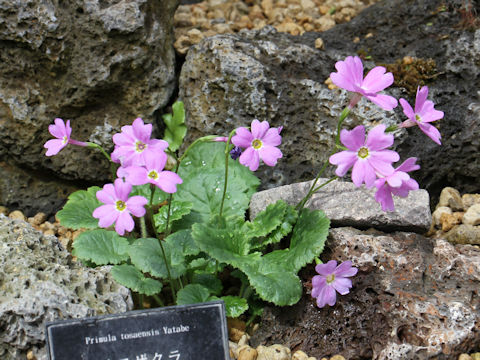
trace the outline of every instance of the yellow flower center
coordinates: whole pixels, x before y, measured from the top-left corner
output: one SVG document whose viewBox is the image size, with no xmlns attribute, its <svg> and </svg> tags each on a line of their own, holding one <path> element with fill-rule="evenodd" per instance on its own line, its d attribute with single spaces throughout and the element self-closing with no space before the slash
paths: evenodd
<svg viewBox="0 0 480 360">
<path fill-rule="evenodd" d="M 147 176 L 151 179 L 156 180 L 158 178 L 158 174 L 157 171 L 153 170 L 149 172 Z"/>
<path fill-rule="evenodd" d="M 140 141 L 137 141 L 135 145 L 136 147 L 136 152 L 140 153 L 144 151 L 147 147 L 147 144 L 144 143 Z"/>
<path fill-rule="evenodd" d="M 254 139 L 252 142 L 252 147 L 257 150 L 261 148 L 262 146 L 263 145 L 261 140 L 259 139 Z"/>
<path fill-rule="evenodd" d="M 124 201 L 118 200 L 115 205 L 117 210 L 120 211 L 124 211 L 126 208 L 126 203 Z"/>
<path fill-rule="evenodd" d="M 368 148 L 364 147 L 361 147 L 358 151 L 357 153 L 358 157 L 359 157 L 363 159 L 367 158 L 369 154 Z"/>
<path fill-rule="evenodd" d="M 335 279 L 335 274 L 331 274 L 327 276 L 326 279 L 327 284 L 331 284 Z"/>
<path fill-rule="evenodd" d="M 62 140 L 62 143 L 65 144 L 68 142 L 68 137 L 66 136 L 64 136 Z"/>
<path fill-rule="evenodd" d="M 422 122 L 422 118 L 417 114 L 415 114 L 415 118 L 418 122 Z"/>
</svg>

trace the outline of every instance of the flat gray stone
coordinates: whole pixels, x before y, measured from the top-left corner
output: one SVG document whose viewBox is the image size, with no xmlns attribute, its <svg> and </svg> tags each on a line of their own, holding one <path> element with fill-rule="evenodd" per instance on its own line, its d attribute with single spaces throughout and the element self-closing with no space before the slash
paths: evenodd
<svg viewBox="0 0 480 360">
<path fill-rule="evenodd" d="M 395 212 L 384 212 L 374 198 L 375 189 L 367 189 L 363 187 L 356 187 L 353 183 L 336 180 L 321 189 L 307 202 L 306 208 L 323 210 L 330 219 L 332 227 L 348 226 L 359 228 L 367 228 L 372 227 L 386 231 L 396 231 L 400 230 L 421 233 L 428 231 L 431 223 L 431 214 L 429 206 L 429 196 L 427 191 L 423 190 L 412 191 L 407 198 L 394 197 Z M 255 193 L 250 201 L 250 215 L 252 219 L 267 206 L 281 199 L 292 205 L 298 204 L 308 191 L 312 182 L 308 181 L 279 187 Z M 317 185 L 321 184 L 329 179 L 319 179 Z"/>
</svg>

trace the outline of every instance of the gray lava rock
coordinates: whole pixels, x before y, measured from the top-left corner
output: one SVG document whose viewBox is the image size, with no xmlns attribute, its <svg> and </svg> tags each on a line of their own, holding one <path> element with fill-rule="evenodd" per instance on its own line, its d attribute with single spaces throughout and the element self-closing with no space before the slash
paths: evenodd
<svg viewBox="0 0 480 360">
<path fill-rule="evenodd" d="M 117 284 L 109 274 L 109 267 L 102 267 L 94 269 L 84 267 L 72 260 L 71 256 L 60 244 L 55 236 L 44 236 L 25 222 L 17 220 L 11 220 L 0 214 L 0 329 L 0 358 L 7 360 L 26 358 L 27 351 L 31 350 L 38 360 L 46 360 L 45 337 L 45 323 L 50 321 L 125 312 L 134 308 L 129 289 Z"/>
<path fill-rule="evenodd" d="M 323 210 L 330 220 L 333 227 L 350 226 L 358 228 L 365 228 L 372 227 L 386 231 L 402 230 L 423 233 L 429 230 L 432 219 L 429 206 L 429 196 L 425 190 L 412 191 L 407 198 L 394 197 L 395 207 L 395 212 L 384 212 L 374 198 L 375 190 L 362 187 L 358 188 L 353 183 L 347 182 L 334 181 L 325 186 L 312 196 L 305 206 L 311 209 Z M 292 205 L 298 204 L 308 192 L 312 182 L 304 182 L 279 187 L 258 192 L 253 195 L 250 204 L 250 216 L 253 218 L 270 204 L 281 199 Z M 319 179 L 317 186 L 323 183 L 329 179 Z"/>
<path fill-rule="evenodd" d="M 76 0 L 61 2 L 49 0 L 0 1 L 0 155 L 0 161 L 8 162 L 9 166 L 31 171 L 34 181 L 42 182 L 57 177 L 69 180 L 98 182 L 109 179 L 109 166 L 101 154 L 84 149 L 67 147 L 57 156 L 46 158 L 43 145 L 51 136 L 48 132 L 48 126 L 57 117 L 71 120 L 72 138 L 88 142 L 91 134 L 96 133 L 91 140 L 107 139 L 106 148 L 112 147 L 111 134 L 140 116 L 148 123 L 156 119 L 156 113 L 167 105 L 176 86 L 175 69 L 175 55 L 173 47 L 173 15 L 179 0 L 101 0 Z M 32 199 L 23 210 L 30 216 L 36 211 L 49 211 L 36 205 L 32 190 L 16 194 L 27 202 Z M 49 187 L 49 196 L 58 202 L 56 186 Z M 7 184 L 0 189 L 0 196 L 11 191 Z M 2 177 L 10 171 L 2 166 L 0 173 Z M 11 205 L 3 195 L 0 200 L 3 205 Z"/>
<path fill-rule="evenodd" d="M 319 309 L 310 294 L 312 276 L 316 274 L 312 266 L 306 268 L 302 275 L 307 293 L 298 304 L 288 308 L 267 307 L 260 323 L 260 328 L 249 341 L 254 345 L 280 343 L 300 349 L 318 358 L 340 354 L 349 359 L 407 360 L 412 359 L 453 359 L 477 346 L 480 341 L 478 326 L 480 319 L 480 303 L 478 290 L 480 283 L 480 249 L 469 245 L 453 245 L 442 239 L 433 240 L 414 233 L 382 233 L 375 230 L 362 231 L 351 228 L 332 229 L 327 243 L 329 251 L 321 255 L 324 260 L 335 259 L 339 261 L 351 260 L 360 272 L 352 278 L 353 286 L 350 293 L 344 296 L 338 295 L 336 306 Z"/>
<path fill-rule="evenodd" d="M 418 156 L 421 169 L 412 176 L 432 195 L 432 204 L 436 203 L 441 189 L 450 185 L 465 193 L 478 192 L 480 155 L 480 95 L 477 91 L 480 87 L 480 30 L 472 31 L 461 26 L 461 8 L 466 3 L 452 0 L 440 4 L 435 0 L 418 1 L 386 0 L 367 8 L 350 22 L 342 24 L 322 33 L 306 33 L 299 37 L 277 33 L 271 28 L 255 31 L 243 31 L 234 35 L 221 35 L 206 39 L 189 50 L 180 78 L 180 94 L 185 102 L 191 137 L 215 132 L 225 136 L 235 127 L 249 125 L 254 118 L 270 121 L 273 126 L 284 126 L 282 150 L 285 156 L 274 169 L 266 167 L 261 168 L 261 178 L 268 179 L 266 188 L 314 178 L 318 170 L 331 151 L 337 118 L 349 95 L 340 90 L 329 90 L 324 83 L 334 69 L 335 62 L 349 55 L 359 54 L 369 58 L 365 63 L 367 69 L 379 64 L 392 64 L 406 56 L 435 60 L 435 74 L 427 79 L 409 79 L 415 83 L 423 81 L 430 87 L 429 97 L 446 116 L 438 123 L 442 136 L 443 146 L 437 145 L 416 128 L 404 130 L 396 134 L 397 139 L 396 148 L 404 159 Z M 354 111 L 346 126 L 352 127 L 360 123 L 371 126 L 381 122 L 398 124 L 406 119 L 400 106 L 393 112 L 386 112 L 364 100 Z M 414 98 L 398 83 L 386 90 L 391 95 L 404 98 L 413 104 Z M 315 41 L 320 35 L 326 45 L 324 50 L 315 49 Z"/>
</svg>

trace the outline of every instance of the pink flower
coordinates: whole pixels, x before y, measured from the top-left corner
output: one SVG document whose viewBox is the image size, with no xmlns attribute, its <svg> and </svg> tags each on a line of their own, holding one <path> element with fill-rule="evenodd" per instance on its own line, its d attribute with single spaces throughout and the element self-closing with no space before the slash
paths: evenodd
<svg viewBox="0 0 480 360">
<path fill-rule="evenodd" d="M 352 180 L 355 185 L 360 187 L 363 182 L 368 187 L 373 186 L 378 174 L 387 175 L 391 174 L 394 170 L 391 164 L 399 160 L 399 155 L 394 151 L 385 149 L 393 144 L 394 139 L 392 134 L 385 134 L 385 125 L 378 125 L 370 131 L 365 141 L 365 130 L 364 126 L 360 125 L 350 131 L 345 129 L 341 131 L 340 136 L 341 142 L 346 146 L 348 150 L 342 151 L 331 156 L 329 160 L 331 164 L 338 166 L 335 173 L 340 177 L 344 176 L 349 169 L 353 166 L 352 175 Z"/>
<path fill-rule="evenodd" d="M 168 158 L 164 151 L 169 145 L 165 140 L 150 139 L 152 131 L 152 124 L 145 124 L 141 118 L 137 118 L 131 126 L 127 125 L 122 127 L 122 132 L 113 136 L 113 141 L 116 146 L 111 155 L 112 161 L 123 164 L 121 166 L 127 166 L 136 165 L 141 166 L 145 164 L 145 154 L 150 153 L 154 153 L 158 156 Z"/>
<path fill-rule="evenodd" d="M 383 211 L 395 211 L 392 194 L 402 197 L 407 197 L 410 190 L 417 190 L 419 187 L 418 183 L 407 174 L 407 172 L 417 170 L 421 167 L 416 162 L 417 159 L 412 157 L 406 160 L 390 175 L 380 178 L 375 181 L 375 186 L 377 189 L 375 196 L 376 201 L 381 204 Z"/>
<path fill-rule="evenodd" d="M 256 119 L 251 123 L 251 133 L 247 128 L 243 127 L 236 129 L 236 133 L 231 140 L 236 147 L 244 148 L 245 149 L 240 156 L 239 161 L 242 165 L 248 166 L 252 172 L 258 170 L 260 158 L 267 166 L 275 166 L 278 159 L 282 157 L 282 153 L 276 146 L 280 145 L 282 139 L 280 135 L 282 128 L 270 128 L 268 121 L 263 121 L 261 122 Z"/>
<path fill-rule="evenodd" d="M 413 110 L 409 103 L 404 98 L 400 99 L 400 103 L 403 108 L 403 112 L 409 119 L 400 124 L 400 127 L 411 127 L 417 125 L 420 129 L 422 131 L 435 142 L 440 145 L 441 145 L 440 139 L 441 137 L 440 133 L 434 126 L 428 123 L 444 118 L 444 112 L 434 109 L 434 104 L 431 100 L 426 100 L 428 95 L 428 87 L 426 86 L 421 87 L 417 88 L 417 91 L 415 103 L 415 110 Z"/>
<path fill-rule="evenodd" d="M 72 130 L 70 126 L 70 120 L 67 120 L 66 125 L 63 120 L 59 118 L 54 119 L 55 125 L 49 125 L 49 133 L 57 139 L 48 140 L 43 147 L 47 149 L 46 156 L 52 156 L 56 154 L 70 143 L 75 145 L 82 146 L 87 146 L 86 142 L 81 142 L 76 140 L 70 139 L 71 134 Z"/>
<path fill-rule="evenodd" d="M 392 73 L 385 73 L 386 69 L 381 66 L 374 67 L 363 79 L 363 65 L 361 59 L 357 56 L 349 56 L 343 61 L 339 61 L 334 65 L 338 72 L 332 72 L 329 77 L 335 85 L 357 94 L 352 99 L 349 106 L 351 109 L 360 99 L 362 95 L 377 105 L 385 110 L 391 110 L 396 107 L 398 103 L 396 99 L 388 95 L 378 94 L 378 92 L 383 90 L 392 84 L 394 80 Z"/>
<path fill-rule="evenodd" d="M 134 185 L 141 185 L 150 183 L 155 185 L 165 192 L 169 193 L 173 193 L 177 191 L 176 185 L 182 183 L 182 179 L 175 172 L 167 171 L 163 171 L 165 165 L 167 160 L 166 157 L 157 156 L 151 153 L 147 153 L 145 156 L 145 163 L 144 167 L 136 166 L 132 166 L 124 168 L 120 168 L 117 172 L 117 176 L 125 176 L 127 181 Z"/>
<path fill-rule="evenodd" d="M 108 184 L 104 185 L 103 189 L 97 192 L 96 196 L 98 200 L 105 204 L 95 209 L 92 216 L 99 219 L 99 226 L 105 228 L 110 226 L 115 222 L 115 231 L 120 235 L 124 234 L 125 230 L 129 232 L 133 230 L 134 226 L 134 221 L 131 215 L 138 217 L 144 216 L 146 212 L 144 207 L 148 202 L 146 198 L 142 196 L 136 196 L 128 197 L 132 189 L 132 185 L 120 179 L 116 179 L 114 184 Z"/>
<path fill-rule="evenodd" d="M 335 260 L 331 260 L 324 264 L 318 264 L 315 269 L 319 275 L 315 275 L 312 280 L 312 297 L 317 298 L 317 306 L 322 309 L 326 304 L 333 306 L 336 302 L 336 292 L 339 292 L 342 296 L 348 294 L 350 289 L 352 286 L 352 281 L 348 278 L 357 274 L 358 270 L 357 268 L 353 267 L 351 261 L 346 261 L 337 266 L 337 262 Z"/>
</svg>

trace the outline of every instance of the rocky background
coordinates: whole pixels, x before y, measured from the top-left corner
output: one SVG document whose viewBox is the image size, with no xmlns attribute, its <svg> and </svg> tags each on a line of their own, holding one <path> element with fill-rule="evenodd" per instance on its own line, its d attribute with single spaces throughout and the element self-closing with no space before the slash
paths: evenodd
<svg viewBox="0 0 480 360">
<path fill-rule="evenodd" d="M 416 128 L 396 132 L 396 148 L 403 158 L 418 156 L 421 169 L 413 174 L 423 190 L 397 205 L 397 213 L 385 215 L 368 194 L 351 189 L 353 197 L 342 198 L 350 183 L 337 183 L 311 201 L 310 207 L 321 207 L 331 215 L 334 224 L 323 259 L 351 260 L 360 269 L 353 291 L 334 307 L 318 311 L 308 293 L 313 267 L 303 270 L 305 296 L 299 304 L 288 309 L 266 308 L 259 331 L 250 340 L 252 346 L 280 342 L 318 357 L 340 354 L 352 359 L 450 359 L 479 348 L 480 220 L 480 5 L 478 1 L 390 0 L 378 1 L 326 0 L 207 0 L 202 2 L 170 0 L 28 0 L 20 2 L 0 0 L 0 202 L 9 218 L 0 215 L 0 244 L 4 251 L 0 263 L 0 328 L 8 329 L 0 340 L 0 357 L 45 359 L 43 323 L 60 316 L 77 317 L 131 310 L 130 292 L 112 282 L 106 269 L 87 269 L 74 262 L 67 252 L 76 234 L 54 223 L 54 216 L 73 190 L 108 181 L 108 165 L 100 153 L 69 146 L 58 155 L 47 159 L 43 145 L 50 137 L 48 127 L 55 117 L 72 120 L 73 139 L 96 142 L 112 150 L 111 135 L 139 116 L 155 125 L 158 137 L 164 133 L 160 117 L 178 97 L 185 102 L 190 139 L 213 132 L 224 136 L 237 126 L 248 125 L 252 119 L 268 120 L 273 126 L 283 126 L 283 158 L 275 168 L 261 167 L 259 172 L 264 190 L 313 178 L 332 147 L 336 121 L 350 95 L 332 85 L 328 78 L 337 61 L 355 53 L 363 58 L 367 69 L 382 64 L 394 73 L 396 82 L 387 92 L 413 102 L 417 85 L 429 85 L 429 97 L 446 116 L 438 124 L 444 145 L 438 147 Z M 401 123 L 405 118 L 400 108 L 388 113 L 363 100 L 346 122 L 346 126 Z M 283 187 L 260 194 L 250 208 L 253 214 L 275 198 L 286 196 Z M 303 184 L 289 186 L 287 194 L 298 196 Z"/>
</svg>

